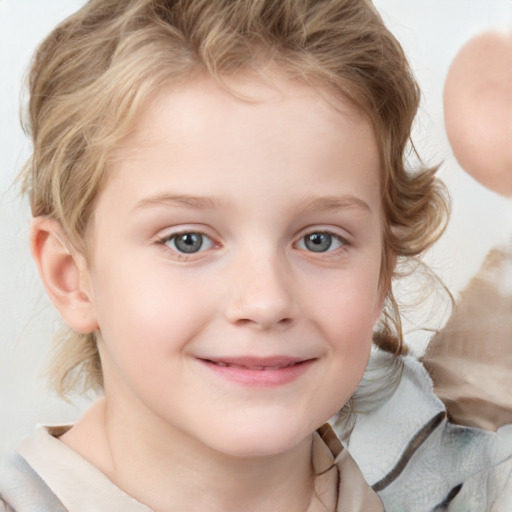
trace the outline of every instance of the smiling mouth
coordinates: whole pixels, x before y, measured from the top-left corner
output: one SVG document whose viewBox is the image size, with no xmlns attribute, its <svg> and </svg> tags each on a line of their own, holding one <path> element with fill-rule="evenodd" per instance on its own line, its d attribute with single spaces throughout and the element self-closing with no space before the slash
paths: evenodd
<svg viewBox="0 0 512 512">
<path fill-rule="evenodd" d="M 254 371 L 274 371 L 289 368 L 312 360 L 310 359 L 298 359 L 285 357 L 269 358 L 257 358 L 248 357 L 233 359 L 229 358 L 215 359 L 205 359 L 206 362 L 222 368 L 236 368 Z"/>
<path fill-rule="evenodd" d="M 286 384 L 298 378 L 306 372 L 312 365 L 316 359 L 312 358 L 307 359 L 277 356 L 279 357 L 261 358 L 250 357 L 234 358 L 218 358 L 212 359 L 206 358 L 198 360 L 217 374 L 227 379 L 247 386 L 256 387 L 272 387 Z"/>
</svg>

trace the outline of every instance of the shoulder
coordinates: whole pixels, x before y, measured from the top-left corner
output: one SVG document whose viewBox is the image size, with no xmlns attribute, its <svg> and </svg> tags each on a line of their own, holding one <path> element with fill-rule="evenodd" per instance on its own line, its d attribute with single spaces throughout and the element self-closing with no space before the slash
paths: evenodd
<svg viewBox="0 0 512 512">
<path fill-rule="evenodd" d="M 402 357 L 400 361 L 402 367 L 400 380 L 388 399 L 379 406 L 364 413 L 356 414 L 354 429 L 347 446 L 368 482 L 379 495 L 387 510 L 401 510 L 406 509 L 410 512 L 430 512 L 434 510 L 470 510 L 474 512 L 493 510 L 512 510 L 512 425 L 507 425 L 495 432 L 455 425 L 448 421 L 445 407 L 434 393 L 431 379 L 421 363 L 411 357 Z M 378 359 L 385 359 L 387 355 L 373 354 Z M 491 508 L 499 500 L 500 508 Z"/>
<path fill-rule="evenodd" d="M 15 512 L 9 505 L 5 503 L 3 499 L 0 496 L 0 512 Z"/>
<path fill-rule="evenodd" d="M 12 496 L 1 497 L 17 512 L 58 512 L 84 510 L 84 502 L 86 509 L 98 512 L 110 512 L 114 510 L 123 510 L 123 512 L 150 512 L 149 508 L 134 499 L 118 487 L 96 467 L 59 439 L 59 438 L 70 426 L 57 426 L 49 427 L 39 426 L 32 435 L 19 445 L 14 459 L 7 464 L 12 475 Z M 30 500 L 27 506 L 24 499 L 25 494 Z M 17 504 L 22 502 L 23 506 Z"/>
<path fill-rule="evenodd" d="M 9 512 L 13 511 L 20 512 L 65 512 L 65 509 L 41 478 L 32 468 L 21 455 L 15 452 L 0 453 L 0 512 Z"/>
</svg>

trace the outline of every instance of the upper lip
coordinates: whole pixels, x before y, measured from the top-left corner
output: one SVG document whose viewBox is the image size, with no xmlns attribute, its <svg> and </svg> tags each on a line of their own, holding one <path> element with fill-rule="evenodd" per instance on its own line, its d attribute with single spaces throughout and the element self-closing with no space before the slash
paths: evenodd
<svg viewBox="0 0 512 512">
<path fill-rule="evenodd" d="M 310 360 L 315 358 L 309 358 L 285 356 L 257 357 L 253 356 L 243 356 L 241 357 L 207 357 L 201 358 L 202 360 L 216 364 L 220 366 L 229 366 L 245 368 L 253 370 L 276 369 L 287 367 Z"/>
</svg>

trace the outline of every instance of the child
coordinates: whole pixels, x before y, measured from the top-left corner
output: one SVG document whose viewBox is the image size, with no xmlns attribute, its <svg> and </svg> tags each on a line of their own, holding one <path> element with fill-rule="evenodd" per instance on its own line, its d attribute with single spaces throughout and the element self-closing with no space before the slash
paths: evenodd
<svg viewBox="0 0 512 512">
<path fill-rule="evenodd" d="M 63 396 L 74 390 L 102 389 L 103 395 L 75 425 L 41 428 L 2 463 L 0 490 L 5 510 L 212 511 L 373 511 L 386 510 L 445 510 L 466 493 L 458 479 L 448 495 L 443 491 L 444 474 L 424 485 L 428 499 L 414 499 L 410 478 L 431 467 L 434 446 L 404 472 L 400 465 L 389 468 L 398 446 L 402 461 L 422 453 L 417 448 L 428 439 L 474 439 L 491 466 L 503 462 L 512 452 L 507 436 L 480 443 L 478 431 L 438 430 L 444 417 L 418 364 L 378 352 L 370 369 L 387 378 L 383 390 L 357 388 L 368 362 L 372 342 L 393 353 L 401 350 L 400 320 L 390 285 L 397 264 L 426 250 L 442 232 L 447 210 L 443 189 L 429 169 L 405 170 L 405 155 L 419 94 L 402 51 L 368 0 L 256 0 L 92 0 L 48 37 L 37 52 L 30 79 L 30 127 L 35 150 L 24 176 L 32 207 L 31 249 L 48 294 L 72 331 L 56 356 L 53 372 L 54 385 Z M 349 411 L 358 407 L 354 399 L 388 397 L 391 408 L 411 389 L 427 395 L 437 414 L 411 407 L 399 417 L 384 406 L 358 419 Z M 414 433 L 412 446 L 398 430 L 385 447 L 376 433 L 414 412 L 407 425 L 429 426 Z M 340 437 L 353 427 L 349 445 L 361 471 L 327 422 L 332 418 Z M 455 474 L 450 453 L 437 466 Z M 497 498 L 491 484 L 486 498 L 488 504 Z M 404 376 L 394 393 L 398 372 L 402 364 Z"/>
</svg>

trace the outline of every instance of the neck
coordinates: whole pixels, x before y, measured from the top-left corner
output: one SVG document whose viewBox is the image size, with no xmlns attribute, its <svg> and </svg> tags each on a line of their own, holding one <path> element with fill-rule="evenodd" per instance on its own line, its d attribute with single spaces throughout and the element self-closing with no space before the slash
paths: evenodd
<svg viewBox="0 0 512 512">
<path fill-rule="evenodd" d="M 130 495 L 156 512 L 180 511 L 231 512 L 243 510 L 247 512 L 263 512 L 279 510 L 306 511 L 312 495 L 313 483 L 311 461 L 311 437 L 286 452 L 270 456 L 236 457 L 220 453 L 179 431 L 149 428 L 135 418 L 130 420 L 124 417 L 122 422 L 117 421 L 119 414 L 110 414 L 103 400 L 93 407 L 63 440 L 101 470 L 119 487 Z"/>
</svg>

